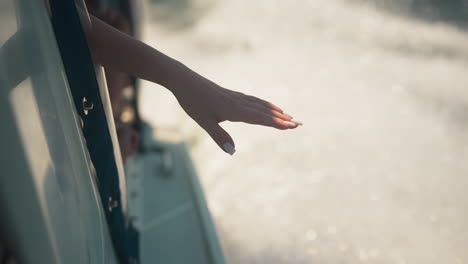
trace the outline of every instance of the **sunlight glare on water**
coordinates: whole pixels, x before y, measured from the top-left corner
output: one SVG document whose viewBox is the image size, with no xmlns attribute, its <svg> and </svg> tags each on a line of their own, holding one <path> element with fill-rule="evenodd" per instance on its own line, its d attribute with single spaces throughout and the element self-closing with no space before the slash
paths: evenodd
<svg viewBox="0 0 468 264">
<path fill-rule="evenodd" d="M 468 200 L 465 194 L 468 187 L 468 88 L 468 31 L 453 21 L 443 19 L 432 21 L 411 12 L 374 4 L 380 1 L 336 0 L 323 1 L 235 0 L 180 0 L 178 6 L 158 2 L 149 8 L 149 23 L 145 28 L 145 41 L 183 62 L 207 77 L 228 88 L 256 95 L 276 103 L 303 122 L 304 126 L 291 132 L 235 123 L 223 125 L 235 139 L 237 152 L 233 157 L 224 154 L 201 129 L 180 110 L 174 98 L 166 91 L 146 83 L 141 99 L 143 116 L 157 126 L 176 126 L 192 144 L 192 153 L 208 199 L 223 245 L 228 263 L 449 263 L 468 263 Z"/>
</svg>

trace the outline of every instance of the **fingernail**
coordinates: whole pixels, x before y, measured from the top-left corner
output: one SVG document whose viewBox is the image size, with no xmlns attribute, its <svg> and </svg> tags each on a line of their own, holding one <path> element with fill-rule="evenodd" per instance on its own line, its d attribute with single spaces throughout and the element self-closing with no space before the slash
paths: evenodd
<svg viewBox="0 0 468 264">
<path fill-rule="evenodd" d="M 293 128 L 297 127 L 298 125 L 298 124 L 288 121 L 283 121 L 285 124 Z"/>
<path fill-rule="evenodd" d="M 286 113 L 282 113 L 287 116 L 287 117 L 292 119 L 293 118 L 290 114 Z"/>
<path fill-rule="evenodd" d="M 236 151 L 233 145 L 229 143 L 225 143 L 223 146 L 224 150 L 231 155 L 233 155 L 235 152 Z"/>
<path fill-rule="evenodd" d="M 301 126 L 304 124 L 300 121 L 298 121 L 293 119 L 290 121 L 294 122 L 299 125 Z"/>
</svg>

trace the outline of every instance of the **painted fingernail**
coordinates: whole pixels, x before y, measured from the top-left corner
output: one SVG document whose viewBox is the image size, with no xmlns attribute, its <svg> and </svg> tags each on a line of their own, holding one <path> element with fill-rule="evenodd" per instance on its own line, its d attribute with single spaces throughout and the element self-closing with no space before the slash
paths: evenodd
<svg viewBox="0 0 468 264">
<path fill-rule="evenodd" d="M 233 155 L 235 152 L 236 151 L 233 145 L 229 143 L 225 143 L 223 146 L 224 150 L 231 155 Z"/>
<path fill-rule="evenodd" d="M 290 121 L 294 122 L 299 125 L 301 126 L 304 124 L 300 121 L 298 121 L 293 119 Z"/>
<path fill-rule="evenodd" d="M 283 123 L 291 127 L 292 128 L 294 128 L 298 126 L 298 124 L 288 121 L 283 121 Z"/>
</svg>

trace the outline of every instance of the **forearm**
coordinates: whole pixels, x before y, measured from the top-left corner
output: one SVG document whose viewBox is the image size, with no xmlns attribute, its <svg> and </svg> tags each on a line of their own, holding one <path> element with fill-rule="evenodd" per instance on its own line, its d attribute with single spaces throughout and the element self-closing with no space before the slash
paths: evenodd
<svg viewBox="0 0 468 264">
<path fill-rule="evenodd" d="M 92 28 L 90 32 L 87 32 L 87 36 L 90 43 L 94 59 L 100 64 L 106 68 L 119 72 L 124 72 L 130 75 L 153 82 L 157 83 L 167 88 L 173 92 L 183 86 L 181 83 L 184 79 L 196 74 L 181 63 L 176 60 L 169 57 L 155 49 L 132 37 L 113 28 L 95 17 L 91 16 Z"/>
</svg>

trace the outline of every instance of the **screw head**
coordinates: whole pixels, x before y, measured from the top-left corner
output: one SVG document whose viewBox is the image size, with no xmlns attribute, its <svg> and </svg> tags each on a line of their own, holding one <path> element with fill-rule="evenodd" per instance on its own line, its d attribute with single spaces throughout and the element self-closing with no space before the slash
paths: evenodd
<svg viewBox="0 0 468 264">
<path fill-rule="evenodd" d="M 88 116 L 89 111 L 91 111 L 94 107 L 94 103 L 91 101 L 87 101 L 89 100 L 85 97 L 83 97 L 82 104 L 83 110 L 86 116 L 87 114 Z"/>
</svg>

